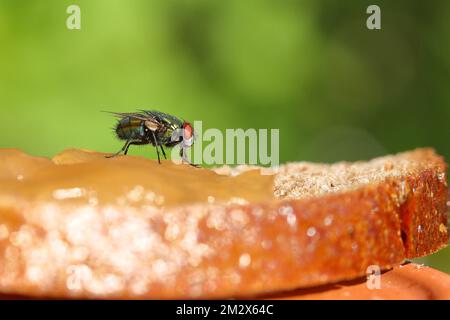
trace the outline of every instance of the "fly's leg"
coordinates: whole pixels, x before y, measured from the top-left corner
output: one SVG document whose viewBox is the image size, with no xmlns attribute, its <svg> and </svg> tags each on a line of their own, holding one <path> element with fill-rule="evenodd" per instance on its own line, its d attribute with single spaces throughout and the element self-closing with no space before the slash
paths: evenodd
<svg viewBox="0 0 450 320">
<path fill-rule="evenodd" d="M 160 155 L 158 147 L 159 145 L 155 135 L 153 131 L 152 132 L 153 138 L 155 142 L 156 152 L 157 150 L 158 163 L 161 164 L 160 159 Z"/>
<path fill-rule="evenodd" d="M 107 158 L 112 158 L 118 156 L 120 153 L 125 152 L 125 155 L 128 150 L 128 148 L 131 143 L 130 139 L 129 141 L 128 139 L 127 141 L 123 147 L 117 152 L 111 155 L 108 155 L 104 157 Z"/>
<path fill-rule="evenodd" d="M 165 159 L 167 159 L 164 149 L 162 145 L 160 145 L 160 148 Z"/>
<path fill-rule="evenodd" d="M 149 143 L 145 141 L 131 141 L 126 148 L 124 152 L 125 156 L 128 152 L 128 150 L 131 145 L 143 145 Z"/>
<path fill-rule="evenodd" d="M 129 148 L 132 143 L 129 143 L 124 151 L 124 155 L 127 155 L 128 151 Z"/>
<path fill-rule="evenodd" d="M 194 164 L 188 159 L 183 147 L 181 147 L 180 152 L 180 157 L 182 158 L 182 162 L 185 162 L 194 167 L 199 168 L 200 166 L 196 164 Z"/>
</svg>

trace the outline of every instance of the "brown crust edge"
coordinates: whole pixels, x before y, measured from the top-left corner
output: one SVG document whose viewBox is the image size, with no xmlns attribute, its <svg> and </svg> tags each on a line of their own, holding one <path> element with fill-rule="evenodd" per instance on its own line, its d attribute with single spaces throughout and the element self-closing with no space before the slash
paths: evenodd
<svg viewBox="0 0 450 320">
<path fill-rule="evenodd" d="M 442 162 L 441 171 L 426 170 L 422 172 L 415 178 L 409 177 L 406 181 L 407 188 L 413 189 L 408 195 L 406 201 L 401 205 L 400 210 L 402 237 L 404 242 L 406 258 L 411 259 L 425 256 L 435 252 L 444 247 L 448 244 L 448 210 L 447 205 L 448 195 L 447 178 L 445 169 L 446 165 Z"/>
</svg>

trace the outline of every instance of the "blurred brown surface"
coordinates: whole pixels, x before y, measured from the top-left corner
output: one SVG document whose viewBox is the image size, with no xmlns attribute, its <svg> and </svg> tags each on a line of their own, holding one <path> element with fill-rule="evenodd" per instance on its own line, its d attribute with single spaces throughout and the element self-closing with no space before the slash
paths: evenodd
<svg viewBox="0 0 450 320">
<path fill-rule="evenodd" d="M 312 288 L 306 289 L 302 289 L 278 294 L 268 297 L 272 299 L 316 300 L 369 300 L 367 299 L 382 300 L 450 300 L 450 275 L 444 273 L 429 267 L 413 263 L 405 265 L 402 265 L 391 270 L 381 274 L 380 289 L 368 289 L 367 283 L 365 278 Z"/>
<path fill-rule="evenodd" d="M 381 275 L 381 289 L 368 289 L 365 278 L 317 287 L 306 289 L 301 289 L 265 296 L 260 298 L 267 299 L 311 300 L 366 300 L 370 299 L 377 300 L 450 300 L 450 275 L 444 273 L 429 267 L 411 263 L 412 264 L 403 265 L 386 272 Z M 30 299 L 29 297 L 14 295 L 0 294 L 0 300 L 11 300 Z"/>
</svg>

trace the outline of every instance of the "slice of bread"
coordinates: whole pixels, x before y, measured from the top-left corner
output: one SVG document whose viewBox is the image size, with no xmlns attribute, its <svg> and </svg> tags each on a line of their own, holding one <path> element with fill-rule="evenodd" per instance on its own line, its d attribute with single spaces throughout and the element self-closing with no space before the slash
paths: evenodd
<svg viewBox="0 0 450 320">
<path fill-rule="evenodd" d="M 275 194 L 279 197 L 286 199 L 300 199 L 308 197 L 317 197 L 332 193 L 347 192 L 366 189 L 370 186 L 382 186 L 389 189 L 388 193 L 397 209 L 401 224 L 401 231 L 406 258 L 415 258 L 430 254 L 446 244 L 447 234 L 447 186 L 446 165 L 441 157 L 438 157 L 432 149 L 419 149 L 414 151 L 375 159 L 368 162 L 344 163 L 339 163 L 331 165 L 323 165 L 300 163 L 289 164 L 283 167 L 281 173 L 275 178 Z"/>
<path fill-rule="evenodd" d="M 31 157 L 14 150 L 0 150 L 0 292 L 50 297 L 131 298 L 217 298 L 247 296 L 324 284 L 364 276 L 371 265 L 385 270 L 408 259 L 426 255 L 445 247 L 448 241 L 447 222 L 447 189 L 446 163 L 432 149 L 419 149 L 414 151 L 378 158 L 368 162 L 326 164 L 294 163 L 283 165 L 271 175 L 262 175 L 252 167 L 220 168 L 215 170 L 197 169 L 186 165 L 176 166 L 168 162 L 159 165 L 154 161 L 131 156 L 108 159 L 97 153 L 69 150 L 51 160 Z"/>
</svg>

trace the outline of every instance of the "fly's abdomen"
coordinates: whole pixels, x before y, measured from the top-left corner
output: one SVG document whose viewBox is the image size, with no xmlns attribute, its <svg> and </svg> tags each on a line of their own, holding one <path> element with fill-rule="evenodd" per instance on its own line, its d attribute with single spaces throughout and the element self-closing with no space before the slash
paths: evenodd
<svg viewBox="0 0 450 320">
<path fill-rule="evenodd" d="M 144 130 L 143 121 L 138 119 L 135 119 L 128 117 L 121 119 L 118 123 L 116 127 L 116 133 L 119 139 L 126 140 L 134 139 L 138 139 L 142 138 L 144 134 Z"/>
</svg>

